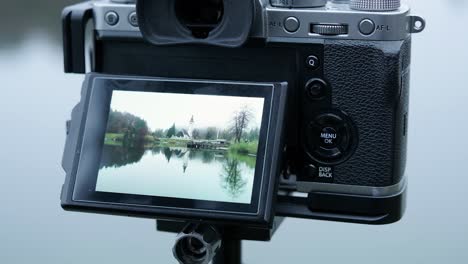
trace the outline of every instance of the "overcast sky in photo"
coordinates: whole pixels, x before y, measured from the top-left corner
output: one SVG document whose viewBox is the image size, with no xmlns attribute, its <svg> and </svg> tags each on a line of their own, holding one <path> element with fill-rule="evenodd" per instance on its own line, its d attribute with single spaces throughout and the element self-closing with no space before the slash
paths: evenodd
<svg viewBox="0 0 468 264">
<path fill-rule="evenodd" d="M 175 123 L 178 128 L 187 128 L 192 115 L 195 122 L 194 128 L 200 128 L 210 127 L 227 128 L 235 113 L 246 106 L 252 111 L 254 117 L 248 128 L 260 127 L 263 113 L 264 98 L 203 95 L 195 95 L 167 93 L 142 92 L 126 91 L 114 91 L 112 96 L 111 109 L 115 111 L 126 112 L 139 117 L 147 121 L 149 128 L 153 131 L 157 129 L 168 129 Z"/>
</svg>

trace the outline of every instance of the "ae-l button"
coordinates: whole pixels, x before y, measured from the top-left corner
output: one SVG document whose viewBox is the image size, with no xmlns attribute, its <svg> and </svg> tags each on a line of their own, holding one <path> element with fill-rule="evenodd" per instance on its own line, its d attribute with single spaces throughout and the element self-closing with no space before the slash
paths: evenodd
<svg viewBox="0 0 468 264">
<path fill-rule="evenodd" d="M 289 17 L 285 19 L 284 23 L 284 27 L 286 31 L 290 33 L 294 33 L 299 29 L 300 25 L 300 24 L 299 20 L 295 17 Z"/>
</svg>

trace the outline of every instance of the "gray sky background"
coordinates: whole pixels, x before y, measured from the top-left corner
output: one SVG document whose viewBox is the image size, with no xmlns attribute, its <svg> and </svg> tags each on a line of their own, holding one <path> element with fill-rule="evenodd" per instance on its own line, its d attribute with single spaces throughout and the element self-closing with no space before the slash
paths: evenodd
<svg viewBox="0 0 468 264">
<path fill-rule="evenodd" d="M 0 160 L 2 181 L 0 187 L 0 200 L 4 202 L 0 211 L 0 264 L 134 264 L 175 264 L 172 249 L 176 234 L 156 232 L 155 220 L 66 212 L 59 205 L 60 192 L 65 176 L 60 164 L 66 135 L 65 122 L 70 119 L 70 111 L 79 101 L 84 74 L 63 74 L 62 37 L 60 27 L 60 7 L 72 1 L 43 0 L 2 1 L 3 14 L 0 18 L 0 75 L 3 84 L 0 99 L 1 127 Z M 407 173 L 409 177 L 408 203 L 404 218 L 398 223 L 385 226 L 372 226 L 288 218 L 275 234 L 271 242 L 243 242 L 243 264 L 296 264 L 309 263 L 332 264 L 468 264 L 468 180 L 467 165 L 468 97 L 468 36 L 453 24 L 465 24 L 468 12 L 468 0 L 411 0 L 413 12 L 427 18 L 427 28 L 423 33 L 412 35 L 411 98 L 409 120 L 409 145 Z M 455 138 L 446 137 L 448 128 L 463 135 Z M 228 63 L 218 67 L 230 68 Z"/>
<path fill-rule="evenodd" d="M 226 128 L 231 120 L 235 112 L 240 110 L 245 106 L 252 110 L 254 118 L 251 122 L 249 128 L 260 127 L 262 118 L 264 101 L 264 98 L 237 97 L 227 96 L 197 95 L 192 95 L 168 93 L 139 92 L 119 91 L 114 91 L 112 97 L 111 108 L 116 111 L 127 112 L 137 116 L 147 121 L 148 125 L 152 131 L 156 129 L 168 129 L 175 123 L 177 127 L 187 127 L 193 114 L 195 123 L 195 128 L 201 128 L 213 126 L 219 128 Z"/>
</svg>

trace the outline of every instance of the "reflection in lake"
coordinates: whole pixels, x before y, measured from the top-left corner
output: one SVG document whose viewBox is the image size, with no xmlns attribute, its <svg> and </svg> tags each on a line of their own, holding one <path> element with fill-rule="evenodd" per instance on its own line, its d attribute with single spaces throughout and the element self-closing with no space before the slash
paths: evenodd
<svg viewBox="0 0 468 264">
<path fill-rule="evenodd" d="M 236 155 L 224 151 L 202 150 L 197 150 L 180 147 L 158 147 L 147 149 L 143 147 L 129 148 L 105 145 L 103 150 L 100 170 L 96 187 L 97 191 L 106 192 L 169 197 L 250 204 L 253 186 L 255 166 L 255 157 Z"/>
<path fill-rule="evenodd" d="M 223 184 L 223 188 L 233 197 L 237 197 L 242 191 L 246 184 L 246 181 L 241 177 L 242 173 L 239 168 L 239 159 L 225 159 L 223 167 L 223 171 L 221 175 Z"/>
<path fill-rule="evenodd" d="M 145 150 L 143 147 L 127 148 L 116 146 L 104 146 L 103 154 L 101 160 L 101 164 L 100 168 L 107 168 L 109 167 L 114 168 L 118 168 L 127 165 L 131 164 L 136 163 L 141 160 L 145 152 Z"/>
</svg>

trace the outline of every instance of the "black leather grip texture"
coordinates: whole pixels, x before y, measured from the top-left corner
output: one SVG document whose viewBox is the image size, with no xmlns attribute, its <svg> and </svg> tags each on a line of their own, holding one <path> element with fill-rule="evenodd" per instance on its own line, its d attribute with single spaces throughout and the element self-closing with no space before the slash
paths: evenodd
<svg viewBox="0 0 468 264">
<path fill-rule="evenodd" d="M 334 183 L 342 184 L 381 187 L 393 185 L 399 182 L 403 177 L 406 155 L 406 123 L 408 110 L 410 50 L 411 40 L 409 38 L 403 41 L 346 41 L 326 40 L 324 48 L 324 74 L 332 89 L 332 99 L 333 107 L 344 111 L 353 121 L 357 128 L 359 140 L 355 153 L 349 160 L 335 167 L 334 173 L 335 177 Z"/>
</svg>

